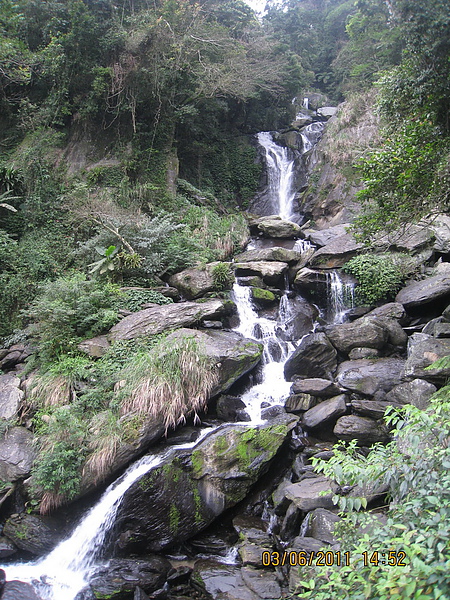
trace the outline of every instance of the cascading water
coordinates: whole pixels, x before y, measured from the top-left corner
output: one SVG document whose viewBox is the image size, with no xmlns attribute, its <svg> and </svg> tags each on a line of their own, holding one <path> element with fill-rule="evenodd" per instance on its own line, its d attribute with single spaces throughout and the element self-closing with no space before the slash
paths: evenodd
<svg viewBox="0 0 450 600">
<path fill-rule="evenodd" d="M 293 348 L 292 344 L 282 341 L 277 335 L 277 328 L 284 328 L 285 319 L 289 318 L 289 301 L 287 292 L 283 295 L 280 301 L 278 321 L 259 316 L 254 307 L 251 300 L 251 288 L 234 283 L 232 296 L 237 308 L 240 324 L 235 330 L 247 337 L 256 339 L 262 342 L 264 346 L 262 361 L 262 382 L 254 386 L 241 397 L 246 407 L 246 411 L 250 417 L 252 423 L 261 422 L 261 406 L 263 402 L 270 405 L 280 404 L 289 395 L 290 383 L 285 381 L 283 367 Z"/>
<path fill-rule="evenodd" d="M 302 141 L 302 154 L 309 152 L 317 143 L 321 139 L 323 132 L 324 126 L 323 122 L 316 121 L 306 126 L 302 129 L 300 133 Z"/>
<path fill-rule="evenodd" d="M 330 310 L 330 322 L 337 324 L 344 322 L 346 313 L 354 306 L 354 296 L 355 284 L 352 282 L 343 280 L 341 276 L 335 271 L 333 271 L 327 275 L 327 282 Z"/>
<path fill-rule="evenodd" d="M 275 143 L 270 132 L 261 132 L 257 134 L 258 143 L 264 148 L 267 167 L 268 187 L 268 193 L 273 205 L 277 207 L 279 216 L 284 219 L 289 220 L 293 214 L 293 204 L 295 197 L 295 192 L 293 183 L 294 175 L 294 158 L 290 158 L 290 151 L 286 148 Z"/>
<path fill-rule="evenodd" d="M 205 429 L 200 438 L 194 442 L 173 447 L 164 452 L 157 454 L 145 456 L 136 462 L 117 480 L 107 489 L 100 500 L 87 514 L 81 521 L 69 538 L 62 542 L 49 554 L 44 558 L 34 563 L 22 565 L 18 564 L 4 567 L 8 580 L 18 579 L 22 581 L 33 582 L 38 579 L 39 595 L 46 600 L 73 600 L 79 591 L 87 585 L 90 573 L 101 550 L 106 536 L 113 524 L 123 496 L 132 484 L 145 474 L 162 463 L 168 456 L 182 449 L 192 448 L 202 440 L 212 429 Z"/>
</svg>

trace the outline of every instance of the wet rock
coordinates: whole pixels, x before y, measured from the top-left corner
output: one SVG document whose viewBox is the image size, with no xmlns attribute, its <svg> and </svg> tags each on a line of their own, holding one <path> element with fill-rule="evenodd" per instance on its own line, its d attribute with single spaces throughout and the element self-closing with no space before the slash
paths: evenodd
<svg viewBox="0 0 450 600">
<path fill-rule="evenodd" d="M 348 415 L 338 419 L 334 429 L 334 433 L 339 439 L 349 441 L 356 440 L 362 445 L 370 445 L 376 442 L 385 442 L 388 438 L 388 433 L 386 428 L 382 422 L 372 420 L 368 418 L 355 415 Z"/>
<path fill-rule="evenodd" d="M 436 386 L 429 382 L 422 379 L 415 379 L 413 380 L 399 385 L 395 387 L 386 395 L 386 399 L 389 403 L 396 404 L 411 404 L 424 411 L 429 405 L 430 398 L 437 390 Z"/>
<path fill-rule="evenodd" d="M 216 410 L 218 418 L 226 422 L 232 422 L 250 420 L 250 418 L 247 414 L 247 418 L 243 418 L 245 410 L 245 405 L 239 397 L 225 395 L 221 395 L 217 401 Z"/>
<path fill-rule="evenodd" d="M 327 296 L 329 277 L 327 273 L 323 271 L 315 270 L 304 267 L 298 271 L 295 277 L 293 285 L 296 290 L 311 300 L 320 303 L 321 300 L 325 300 Z"/>
<path fill-rule="evenodd" d="M 38 556 L 42 556 L 54 548 L 63 536 L 60 525 L 51 519 L 35 515 L 22 513 L 12 515 L 5 523 L 3 531 L 4 535 L 9 539 L 19 548 Z"/>
<path fill-rule="evenodd" d="M 266 306 L 272 305 L 277 299 L 275 295 L 269 290 L 255 287 L 251 287 L 251 295 L 252 299 L 256 305 L 262 308 Z"/>
<path fill-rule="evenodd" d="M 86 340 L 82 342 L 78 345 L 78 349 L 83 352 L 94 358 L 98 358 L 104 355 L 108 350 L 110 346 L 107 336 L 99 336 Z"/>
<path fill-rule="evenodd" d="M 261 412 L 261 417 L 263 420 L 268 419 L 272 419 L 287 412 L 284 407 L 285 406 L 279 405 L 275 405 L 264 408 Z"/>
<path fill-rule="evenodd" d="M 205 319 L 214 319 L 228 314 L 231 309 L 231 304 L 218 299 L 213 299 L 202 302 L 186 302 L 157 306 L 134 313 L 123 319 L 110 330 L 108 338 L 112 340 L 125 340 L 147 335 L 155 335 L 169 329 L 174 329 L 178 327 L 185 327 L 196 324 Z"/>
<path fill-rule="evenodd" d="M 16 417 L 20 405 L 25 395 L 23 391 L 19 389 L 20 383 L 20 379 L 12 374 L 8 374 L 4 375 L 0 375 L 0 419 L 10 419 Z"/>
<path fill-rule="evenodd" d="M 336 540 L 334 536 L 334 529 L 336 524 L 341 521 L 340 517 L 333 512 L 322 508 L 318 508 L 308 514 L 305 535 L 320 541 L 330 544 L 336 543 Z"/>
<path fill-rule="evenodd" d="M 302 420 L 302 424 L 304 428 L 309 430 L 316 429 L 325 425 L 328 425 L 347 412 L 347 403 L 348 399 L 346 395 L 343 394 L 326 400 L 304 413 Z"/>
<path fill-rule="evenodd" d="M 109 562 L 108 567 L 97 571 L 90 581 L 90 586 L 97 600 L 108 600 L 112 598 L 119 600 L 129 600 L 132 596 L 137 586 L 147 594 L 150 594 L 162 588 L 166 582 L 168 574 L 172 567 L 168 560 L 160 556 L 146 556 L 145 560 L 129 559 L 113 559 Z"/>
<path fill-rule="evenodd" d="M 274 247 L 255 250 L 249 250 L 236 256 L 235 261 L 239 263 L 242 262 L 275 261 L 290 263 L 295 263 L 302 259 L 302 254 L 299 252 L 281 247 L 274 246 Z"/>
<path fill-rule="evenodd" d="M 405 310 L 403 305 L 397 302 L 391 302 L 383 305 L 374 309 L 367 314 L 367 316 L 374 317 L 383 317 L 385 318 L 401 320 L 405 318 L 406 314 Z"/>
<path fill-rule="evenodd" d="M 14 580 L 6 582 L 1 597 L 2 600 L 40 600 L 40 598 L 37 594 L 32 585 L 24 582 Z"/>
<path fill-rule="evenodd" d="M 387 343 L 388 337 L 388 333 L 384 325 L 375 318 L 363 317 L 351 323 L 345 323 L 337 325 L 328 330 L 327 333 L 330 340 L 337 349 L 343 352 L 347 353 L 354 348 L 361 347 L 381 349 Z"/>
<path fill-rule="evenodd" d="M 337 488 L 336 484 L 325 477 L 321 476 L 316 476 L 307 478 L 299 482 L 291 484 L 285 488 L 286 497 L 290 500 L 303 512 L 308 512 L 317 508 L 333 509 L 334 505 L 332 501 L 332 497 Z"/>
<path fill-rule="evenodd" d="M 237 277 L 255 275 L 261 277 L 264 283 L 271 285 L 274 285 L 282 281 L 283 275 L 288 269 L 288 263 L 272 261 L 256 261 L 254 262 L 248 262 L 234 263 L 233 267 Z"/>
<path fill-rule="evenodd" d="M 290 395 L 286 400 L 285 407 L 286 412 L 295 414 L 302 413 L 309 410 L 316 405 L 318 401 L 317 398 L 309 394 L 301 394 Z"/>
<path fill-rule="evenodd" d="M 306 379 L 298 379 L 294 381 L 291 387 L 292 394 L 308 394 L 322 398 L 332 397 L 338 395 L 341 391 L 337 385 L 328 379 L 316 378 L 310 378 Z"/>
<path fill-rule="evenodd" d="M 257 276 L 245 276 L 243 277 L 238 277 L 237 280 L 238 284 L 242 286 L 257 287 L 262 288 L 266 287 L 261 277 Z"/>
<path fill-rule="evenodd" d="M 117 546 L 122 552 L 143 551 L 157 551 L 188 539 L 207 526 L 224 511 L 243 499 L 250 488 L 268 468 L 271 460 L 297 421 L 295 417 L 285 415 L 251 429 L 240 426 L 224 425 L 199 442 L 195 449 L 176 452 L 167 458 L 162 465 L 152 470 L 129 488 L 124 497 L 116 519 Z"/>
<path fill-rule="evenodd" d="M 443 366 L 439 368 L 426 369 L 432 364 L 439 359 L 446 357 L 450 354 L 450 339 L 446 338 L 438 339 L 422 333 L 415 333 L 408 339 L 408 354 L 405 366 L 405 376 L 409 378 L 419 378 L 431 382 L 444 383 L 450 375 L 450 366 Z"/>
<path fill-rule="evenodd" d="M 282 339 L 286 341 L 296 341 L 312 331 L 316 320 L 319 314 L 317 308 L 304 299 L 298 296 L 290 300 L 286 308 L 283 308 L 282 300 L 280 304 L 280 312 L 284 314 L 284 326 L 277 328 L 277 335 Z"/>
<path fill-rule="evenodd" d="M 262 217 L 250 223 L 250 231 L 267 238 L 286 239 L 304 238 L 304 234 L 300 227 L 294 222 L 281 219 L 278 215 L 273 215 L 271 216 Z"/>
<path fill-rule="evenodd" d="M 314 333 L 304 337 L 295 351 L 285 364 L 284 369 L 284 374 L 287 381 L 291 380 L 295 377 L 314 378 L 331 378 L 337 366 L 337 353 L 327 337 L 324 333 Z"/>
<path fill-rule="evenodd" d="M 356 399 L 351 402 L 353 411 L 359 415 L 373 419 L 378 420 L 383 418 L 387 408 L 391 406 L 398 407 L 403 405 L 397 402 L 381 401 L 360 399 Z"/>
<path fill-rule="evenodd" d="M 136 587 L 134 595 L 133 600 L 150 600 L 149 596 L 140 588 L 138 587 Z"/>
<path fill-rule="evenodd" d="M 303 536 L 298 536 L 291 542 L 289 550 L 292 550 L 298 552 L 306 552 L 308 555 L 312 553 L 316 554 L 320 550 L 327 545 L 322 541 L 311 537 Z M 316 510 L 321 510 L 320 508 Z"/>
<path fill-rule="evenodd" d="M 31 469 L 36 453 L 33 445 L 34 435 L 28 430 L 23 427 L 13 427 L 6 432 L 0 440 L 0 480 L 7 482 L 12 482 L 27 477 L 30 473 Z"/>
<path fill-rule="evenodd" d="M 6 558 L 11 556 L 17 553 L 17 548 L 8 538 L 4 537 L 0 537 L 0 559 Z"/>
<path fill-rule="evenodd" d="M 396 296 L 396 302 L 401 303 L 406 309 L 430 303 L 437 300 L 450 296 L 450 263 L 442 263 L 439 267 L 437 274 L 420 281 L 416 281 L 403 288 Z"/>
<path fill-rule="evenodd" d="M 287 510 L 282 523 L 280 531 L 280 536 L 282 540 L 286 540 L 290 539 L 296 535 L 299 531 L 300 526 L 302 519 L 302 512 L 292 501 Z"/>
<path fill-rule="evenodd" d="M 279 584 L 270 572 L 253 569 L 249 567 L 245 567 L 241 569 L 242 580 L 248 589 L 249 588 L 259 600 L 272 600 L 281 596 L 281 589 Z"/>
<path fill-rule="evenodd" d="M 362 395 L 373 396 L 376 392 L 381 391 L 389 392 L 393 387 L 402 383 L 404 375 L 405 361 L 401 359 L 391 358 L 382 358 L 380 359 L 364 359 L 344 362 L 339 365 L 336 375 L 336 379 L 340 386 L 349 390 L 361 393 Z"/>
<path fill-rule="evenodd" d="M 349 259 L 356 255 L 357 252 L 363 248 L 363 244 L 356 242 L 352 234 L 345 234 L 335 238 L 330 242 L 318 250 L 312 257 L 310 261 L 311 266 L 321 269 L 330 269 L 342 267 Z"/>
</svg>

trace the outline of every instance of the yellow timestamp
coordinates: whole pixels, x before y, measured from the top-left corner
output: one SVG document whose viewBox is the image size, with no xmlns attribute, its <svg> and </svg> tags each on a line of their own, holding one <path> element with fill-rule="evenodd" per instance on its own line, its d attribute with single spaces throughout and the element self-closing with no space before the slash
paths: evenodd
<svg viewBox="0 0 450 600">
<path fill-rule="evenodd" d="M 362 560 L 364 566 L 388 566 L 407 567 L 407 556 L 405 552 L 401 550 L 394 550 L 363 552 L 357 556 L 352 556 L 349 551 L 342 551 L 322 550 L 313 552 L 287 550 L 282 552 L 274 551 L 263 551 L 261 558 L 262 566 L 266 567 L 291 566 L 314 566 L 333 567 L 349 566 L 353 561 Z"/>
</svg>

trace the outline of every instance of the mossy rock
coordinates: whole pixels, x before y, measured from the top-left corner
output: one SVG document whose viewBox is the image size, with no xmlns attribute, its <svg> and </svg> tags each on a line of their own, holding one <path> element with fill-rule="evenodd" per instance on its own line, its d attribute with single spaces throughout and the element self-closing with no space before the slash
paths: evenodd
<svg viewBox="0 0 450 600">
<path fill-rule="evenodd" d="M 276 300 L 276 296 L 269 290 L 256 287 L 251 287 L 251 295 L 254 302 L 258 305 L 263 306 L 261 307 L 267 306 L 273 304 Z"/>
</svg>

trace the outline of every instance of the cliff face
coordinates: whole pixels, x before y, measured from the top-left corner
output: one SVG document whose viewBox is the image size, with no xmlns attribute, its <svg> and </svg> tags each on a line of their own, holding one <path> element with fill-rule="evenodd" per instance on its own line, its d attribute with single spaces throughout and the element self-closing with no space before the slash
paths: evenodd
<svg viewBox="0 0 450 600">
<path fill-rule="evenodd" d="M 321 229 L 335 225 L 350 222 L 358 211 L 358 204 L 354 201 L 355 195 L 361 186 L 353 165 L 363 155 L 366 150 L 376 145 L 379 140 L 379 120 L 374 110 L 375 92 L 371 91 L 353 97 L 340 105 L 336 115 L 328 121 L 323 137 L 314 149 L 310 157 L 310 174 L 309 183 L 299 201 L 300 211 L 313 221 L 316 228 Z"/>
</svg>

